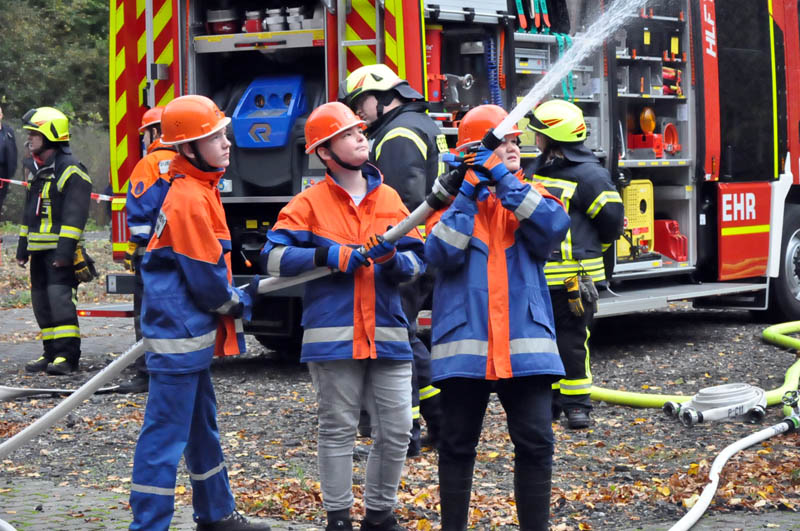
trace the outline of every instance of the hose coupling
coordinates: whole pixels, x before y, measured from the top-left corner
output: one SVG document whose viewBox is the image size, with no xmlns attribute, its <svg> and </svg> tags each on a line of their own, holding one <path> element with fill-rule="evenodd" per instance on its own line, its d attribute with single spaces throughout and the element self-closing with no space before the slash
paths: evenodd
<svg viewBox="0 0 800 531">
<path fill-rule="evenodd" d="M 672 401 L 668 401 L 663 404 L 662 410 L 667 416 L 673 418 L 678 416 L 680 412 L 681 408 L 680 404 L 676 402 Z"/>
<path fill-rule="evenodd" d="M 702 412 L 698 411 L 692 407 L 682 408 L 679 414 L 679 418 L 682 423 L 687 427 L 692 427 L 696 424 L 703 422 L 703 416 Z"/>
</svg>

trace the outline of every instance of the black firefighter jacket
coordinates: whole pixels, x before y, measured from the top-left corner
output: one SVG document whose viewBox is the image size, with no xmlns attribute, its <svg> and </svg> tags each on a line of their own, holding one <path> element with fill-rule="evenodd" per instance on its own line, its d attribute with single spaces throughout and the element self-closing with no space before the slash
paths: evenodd
<svg viewBox="0 0 800 531">
<path fill-rule="evenodd" d="M 423 202 L 438 175 L 444 171 L 444 164 L 439 162 L 439 154 L 448 151 L 445 135 L 425 112 L 428 105 L 424 102 L 410 102 L 385 113 L 368 128 L 367 133 L 370 143 L 370 161 L 378 167 L 384 176 L 384 182 L 397 191 L 406 207 L 411 211 Z"/>
<path fill-rule="evenodd" d="M 610 179 L 608 172 L 590 150 L 580 144 L 562 147 L 564 158 L 554 157 L 547 161 L 539 156 L 525 172 L 526 178 L 535 180 L 543 184 L 550 193 L 561 200 L 570 217 L 570 228 L 564 240 L 545 265 L 545 274 L 549 288 L 562 287 L 565 279 L 576 274 L 589 274 L 595 282 L 603 282 L 605 278 L 602 253 L 619 238 L 623 230 L 624 207 L 620 196 Z"/>
</svg>

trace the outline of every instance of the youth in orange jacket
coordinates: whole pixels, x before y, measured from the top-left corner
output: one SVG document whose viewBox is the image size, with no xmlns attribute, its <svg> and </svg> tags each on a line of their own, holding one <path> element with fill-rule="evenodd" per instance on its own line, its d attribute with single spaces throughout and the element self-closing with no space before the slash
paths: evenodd
<svg viewBox="0 0 800 531">
<path fill-rule="evenodd" d="M 516 139 L 521 132 L 515 128 L 507 134 L 503 143 L 493 152 L 480 148 L 453 204 L 439 217 L 429 220 L 425 250 L 428 263 L 436 269 L 432 323 L 432 369 L 434 382 L 441 389 L 443 422 L 439 454 L 439 477 L 443 531 L 463 531 L 467 528 L 473 467 L 484 415 L 491 393 L 496 392 L 506 412 L 510 437 L 514 445 L 515 498 L 521 530 L 547 530 L 554 441 L 550 419 L 551 383 L 565 373 L 556 346 L 552 313 L 543 268 L 550 251 L 557 247 L 569 227 L 569 218 L 560 202 L 542 188 L 523 183 L 519 172 L 520 152 Z M 459 127 L 459 151 L 480 142 L 489 129 L 497 126 L 508 114 L 496 105 L 482 105 L 467 112 Z"/>
<path fill-rule="evenodd" d="M 174 509 L 174 493 L 178 464 L 184 456 L 192 485 L 194 516 L 199 531 L 269 531 L 269 525 L 250 522 L 236 511 L 216 422 L 216 401 L 210 374 L 211 356 L 234 354 L 244 350 L 241 321 L 235 318 L 247 314 L 251 308 L 251 294 L 232 286 L 229 259 L 230 237 L 217 186 L 218 182 L 229 162 L 229 144 L 224 129 L 230 121 L 209 98 L 191 95 L 177 98 L 166 105 L 163 117 L 163 142 L 177 145 L 180 152 L 172 161 L 169 173 L 173 183 L 162 206 L 142 264 L 145 286 L 142 316 L 142 329 L 150 379 L 150 389 L 142 428 L 135 450 L 130 500 L 134 518 L 130 530 L 168 530 Z"/>
</svg>

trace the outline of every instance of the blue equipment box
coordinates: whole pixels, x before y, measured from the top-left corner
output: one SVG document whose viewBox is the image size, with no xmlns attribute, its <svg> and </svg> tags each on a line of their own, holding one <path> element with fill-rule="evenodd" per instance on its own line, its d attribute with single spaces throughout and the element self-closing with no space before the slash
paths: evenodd
<svg viewBox="0 0 800 531">
<path fill-rule="evenodd" d="M 233 112 L 232 123 L 236 145 L 240 148 L 276 148 L 285 146 L 296 119 L 306 113 L 306 101 L 302 76 L 295 76 L 267 77 L 255 78 L 246 89 Z"/>
</svg>

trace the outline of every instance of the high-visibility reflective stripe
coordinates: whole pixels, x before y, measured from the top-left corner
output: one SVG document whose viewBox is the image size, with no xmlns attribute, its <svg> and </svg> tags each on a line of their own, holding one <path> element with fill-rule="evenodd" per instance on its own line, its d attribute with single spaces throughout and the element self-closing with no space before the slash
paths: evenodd
<svg viewBox="0 0 800 531">
<path fill-rule="evenodd" d="M 558 381 L 555 382 L 551 384 L 551 389 L 554 390 L 560 390 L 560 382 Z"/>
<path fill-rule="evenodd" d="M 568 395 L 576 395 L 587 394 L 591 392 L 592 384 L 591 380 L 564 380 L 562 379 L 560 383 L 560 388 L 561 394 Z M 581 383 L 575 383 L 577 382 L 583 382 Z"/>
<path fill-rule="evenodd" d="M 175 488 L 166 488 L 144 485 L 132 483 L 130 488 L 132 492 L 138 492 L 146 494 L 151 494 L 167 496 L 174 497 L 175 492 Z"/>
<path fill-rule="evenodd" d="M 515 217 L 520 221 L 530 218 L 542 198 L 541 194 L 532 187 L 528 192 L 523 200 L 514 212 Z"/>
<path fill-rule="evenodd" d="M 58 191 L 62 191 L 63 187 L 68 179 L 73 175 L 77 175 L 85 180 L 90 183 L 92 182 L 89 176 L 76 166 L 70 166 L 63 172 L 57 183 L 57 187 Z"/>
<path fill-rule="evenodd" d="M 271 250 L 268 257 L 267 270 L 269 275 L 275 277 L 280 277 L 280 265 L 282 257 L 286 249 L 286 246 L 277 246 Z"/>
<path fill-rule="evenodd" d="M 390 327 L 376 326 L 375 331 L 375 341 L 408 341 L 408 329 L 404 327 Z"/>
<path fill-rule="evenodd" d="M 76 337 L 80 338 L 80 331 L 79 326 L 73 325 L 64 325 L 64 326 L 53 327 L 53 338 L 56 339 L 70 337 Z"/>
<path fill-rule="evenodd" d="M 353 326 L 343 326 L 341 327 L 331 327 L 309 328 L 304 330 L 302 343 L 306 344 L 323 342 L 342 341 L 353 341 Z"/>
<path fill-rule="evenodd" d="M 416 420 L 420 418 L 420 410 L 419 406 L 412 406 L 412 420 Z"/>
<path fill-rule="evenodd" d="M 59 237 L 64 237 L 78 240 L 82 237 L 83 230 L 79 228 L 70 226 L 62 225 L 59 235 Z"/>
<path fill-rule="evenodd" d="M 206 472 L 201 474 L 191 473 L 193 472 L 189 471 L 189 475 L 192 480 L 197 481 L 203 481 L 217 474 L 222 471 L 225 467 L 225 462 L 223 461 L 218 465 Z"/>
<path fill-rule="evenodd" d="M 234 320 L 234 325 L 235 331 L 238 335 L 238 333 L 243 333 L 243 322 L 241 318 L 238 318 Z"/>
<path fill-rule="evenodd" d="M 20 227 L 19 237 L 27 237 L 29 232 L 29 229 L 27 225 L 24 225 Z"/>
<path fill-rule="evenodd" d="M 510 352 L 512 355 L 534 353 L 558 353 L 557 343 L 553 340 L 548 338 L 522 338 L 518 339 L 514 339 L 510 341 Z"/>
<path fill-rule="evenodd" d="M 434 236 L 440 239 L 446 243 L 458 249 L 462 250 L 466 249 L 472 236 L 461 233 L 441 222 L 439 222 L 434 227 L 431 233 Z"/>
<path fill-rule="evenodd" d="M 431 398 L 441 393 L 440 389 L 432 385 L 427 386 L 419 390 L 419 397 L 420 401 Z"/>
<path fill-rule="evenodd" d="M 533 180 L 538 181 L 545 185 L 545 187 L 554 187 L 564 189 L 562 190 L 573 192 L 568 195 L 572 196 L 577 187 L 577 183 L 570 181 L 537 175 L 533 175 Z"/>
<path fill-rule="evenodd" d="M 421 265 L 420 260 L 414 252 L 410 251 L 404 251 L 399 254 L 407 257 L 413 265 L 413 276 L 416 277 L 420 273 Z"/>
<path fill-rule="evenodd" d="M 28 237 L 29 241 L 50 242 L 58 242 L 59 235 L 54 233 L 46 232 L 31 232 Z"/>
<path fill-rule="evenodd" d="M 398 127 L 390 131 L 383 138 L 376 148 L 375 152 L 376 154 L 376 160 L 380 158 L 381 150 L 384 143 L 391 139 L 400 137 L 405 138 L 413 142 L 422 154 L 424 159 L 427 160 L 427 146 L 422 138 L 416 133 L 408 128 Z"/>
<path fill-rule="evenodd" d="M 602 208 L 608 203 L 622 203 L 622 200 L 617 191 L 604 191 L 598 195 L 595 199 L 589 206 L 586 211 L 586 213 L 591 219 L 595 218 Z"/>
<path fill-rule="evenodd" d="M 195 352 L 213 346 L 216 339 L 216 329 L 215 329 L 203 335 L 189 338 L 164 339 L 154 338 L 144 338 L 143 342 L 146 350 L 153 353 L 162 354 L 178 354 Z"/>
<path fill-rule="evenodd" d="M 135 226 L 129 225 L 129 228 L 131 235 L 141 236 L 145 236 L 149 234 L 152 229 L 152 225 L 145 225 Z"/>
<path fill-rule="evenodd" d="M 41 331 L 42 339 L 45 340 L 52 340 L 53 338 L 54 333 L 53 328 L 42 328 Z"/>
<path fill-rule="evenodd" d="M 234 291 L 232 294 L 231 298 L 219 307 L 213 310 L 214 312 L 222 314 L 226 314 L 233 307 L 239 303 L 239 298 L 238 293 Z"/>
<path fill-rule="evenodd" d="M 39 233 L 50 233 L 52 229 L 52 208 L 43 208 L 43 212 L 46 213 L 46 217 L 40 220 Z M 47 181 L 42 188 L 41 197 L 42 200 L 46 200 L 50 198 L 50 193 L 51 181 Z"/>
<path fill-rule="evenodd" d="M 558 285 L 571 276 L 578 274 L 585 274 L 590 276 L 593 280 L 598 282 L 605 280 L 605 271 L 602 257 L 593 258 L 573 261 L 569 260 L 558 262 L 547 262 L 544 268 L 544 272 L 548 285 Z"/>
<path fill-rule="evenodd" d="M 34 251 L 54 249 L 57 247 L 57 242 L 40 242 L 32 241 L 34 242 L 29 241 L 28 246 L 28 251 Z"/>
<path fill-rule="evenodd" d="M 433 359 L 443 359 L 461 354 L 487 356 L 488 354 L 488 341 L 476 340 L 468 339 L 470 340 L 461 340 L 437 345 L 433 345 L 431 353 Z"/>
</svg>

